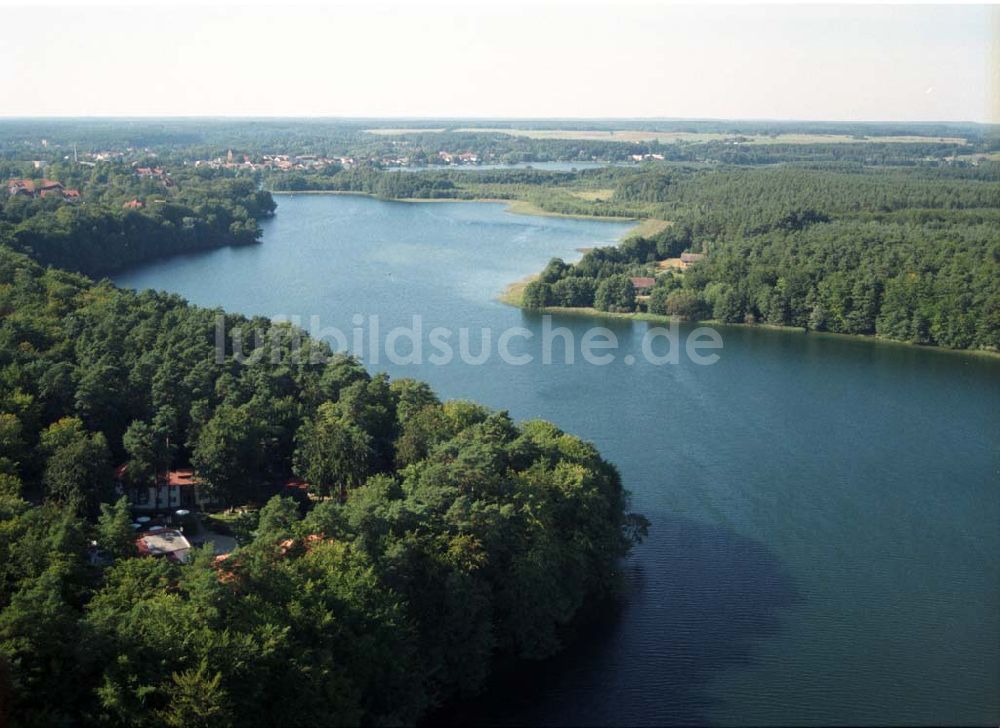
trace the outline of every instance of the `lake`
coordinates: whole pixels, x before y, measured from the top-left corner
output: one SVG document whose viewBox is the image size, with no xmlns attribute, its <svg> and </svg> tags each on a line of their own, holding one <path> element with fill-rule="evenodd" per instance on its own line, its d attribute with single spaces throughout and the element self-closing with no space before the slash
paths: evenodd
<svg viewBox="0 0 1000 728">
<path fill-rule="evenodd" d="M 626 599 L 557 659 L 499 682 L 481 701 L 460 708 L 458 719 L 503 724 L 998 724 L 1000 718 L 1000 360 L 841 337 L 759 329 L 719 328 L 725 345 L 716 364 L 653 364 L 640 354 L 647 323 L 559 316 L 552 320 L 579 341 L 594 324 L 607 327 L 621 344 L 611 365 L 566 364 L 558 346 L 552 363 L 507 364 L 494 355 L 482 364 L 367 362 L 370 368 L 428 380 L 443 397 L 475 399 L 523 418 L 542 417 L 593 442 L 619 467 L 636 509 L 653 521 L 649 539 L 624 563 Z M 626 224 L 511 215 L 496 203 L 392 203 L 354 196 L 294 195 L 280 197 L 277 217 L 264 222 L 263 244 L 157 261 L 115 277 L 121 286 L 170 290 L 198 303 L 250 314 L 300 316 L 349 333 L 375 314 L 383 332 L 420 316 L 424 334 L 435 326 L 497 331 L 523 326 L 534 338 L 519 337 L 510 349 L 526 354 L 543 337 L 543 319 L 495 300 L 506 284 L 541 269 L 551 256 L 578 257 L 577 249 L 616 241 L 628 228 Z"/>
</svg>

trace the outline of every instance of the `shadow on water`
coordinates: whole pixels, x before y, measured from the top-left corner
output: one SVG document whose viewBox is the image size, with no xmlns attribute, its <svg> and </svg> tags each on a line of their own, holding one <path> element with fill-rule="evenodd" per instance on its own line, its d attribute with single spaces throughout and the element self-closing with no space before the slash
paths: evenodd
<svg viewBox="0 0 1000 728">
<path fill-rule="evenodd" d="M 540 663 L 520 664 L 493 679 L 479 699 L 452 706 L 429 717 L 434 724 L 473 725 L 700 725 L 712 722 L 713 711 L 723 707 L 725 697 L 712 692 L 711 680 L 721 672 L 752 661 L 754 646 L 779 630 L 784 611 L 801 601 L 790 576 L 767 546 L 722 527 L 672 515 L 654 514 L 650 538 L 625 564 L 625 594 L 620 603 L 581 630 L 572 645 L 558 656 Z"/>
</svg>

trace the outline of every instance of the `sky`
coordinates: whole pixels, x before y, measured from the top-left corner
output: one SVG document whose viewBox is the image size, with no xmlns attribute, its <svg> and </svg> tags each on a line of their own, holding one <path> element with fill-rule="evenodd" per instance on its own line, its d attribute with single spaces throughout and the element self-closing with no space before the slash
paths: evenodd
<svg viewBox="0 0 1000 728">
<path fill-rule="evenodd" d="M 308 5 L 293 7 L 222 5 L 208 7 L 181 0 L 168 6 L 123 4 L 101 7 L 5 4 L 0 11 L 0 116 L 337 116 L 360 117 L 629 117 L 1000 122 L 1000 6 L 817 6 L 698 6 L 610 2 L 540 3 L 497 2 Z"/>
</svg>

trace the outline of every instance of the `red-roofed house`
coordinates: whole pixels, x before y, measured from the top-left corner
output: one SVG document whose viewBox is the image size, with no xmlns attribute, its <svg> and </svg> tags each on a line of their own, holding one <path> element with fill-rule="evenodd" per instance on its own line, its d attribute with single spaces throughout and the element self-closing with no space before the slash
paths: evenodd
<svg viewBox="0 0 1000 728">
<path fill-rule="evenodd" d="M 308 483 L 301 479 L 293 476 L 288 478 L 284 481 L 277 484 L 280 488 L 280 495 L 283 497 L 288 497 L 292 498 L 298 502 L 304 503 L 314 499 L 314 496 Z"/>
<path fill-rule="evenodd" d="M 189 509 L 202 508 L 213 503 L 213 499 L 205 493 L 202 484 L 195 476 L 191 468 L 185 468 L 168 471 L 157 476 L 155 485 L 143 486 L 135 486 L 128 483 L 125 477 L 127 470 L 127 464 L 123 464 L 115 470 L 116 489 L 119 493 L 128 495 L 131 507 L 139 511 L 163 511 L 181 508 Z"/>
<path fill-rule="evenodd" d="M 35 185 L 32 180 L 20 179 L 12 179 L 8 181 L 8 192 L 10 196 L 23 195 L 33 197 L 35 193 Z"/>
<path fill-rule="evenodd" d="M 144 203 L 137 199 L 133 199 L 123 204 L 123 208 L 128 209 L 140 209 L 144 207 Z"/>
<path fill-rule="evenodd" d="M 44 198 L 55 197 L 71 201 L 77 201 L 81 198 L 79 191 L 75 189 L 65 189 L 61 183 L 55 180 L 43 179 L 37 181 L 26 179 L 10 179 L 7 184 L 8 194 L 12 196 L 21 195 L 29 197 L 39 197 Z"/>
<path fill-rule="evenodd" d="M 632 277 L 630 280 L 634 288 L 637 295 L 644 295 L 648 294 L 650 289 L 655 285 L 655 279 L 651 277 Z"/>
<path fill-rule="evenodd" d="M 686 268 L 697 262 L 701 261 L 705 258 L 705 254 L 701 253 L 696 253 L 684 252 L 680 257 L 682 268 Z"/>
</svg>

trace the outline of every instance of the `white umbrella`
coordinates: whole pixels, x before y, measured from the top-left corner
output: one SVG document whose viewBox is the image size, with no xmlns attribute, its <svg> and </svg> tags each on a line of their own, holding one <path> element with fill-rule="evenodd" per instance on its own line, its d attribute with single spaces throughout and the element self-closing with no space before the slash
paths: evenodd
<svg viewBox="0 0 1000 728">
<path fill-rule="evenodd" d="M 143 524 L 150 522 L 151 518 L 148 516 L 141 516 L 137 518 L 136 517 L 136 522 Z"/>
<path fill-rule="evenodd" d="M 137 523 L 131 523 L 131 527 L 135 530 L 141 529 L 142 525 L 142 524 L 135 522 Z"/>
<path fill-rule="evenodd" d="M 190 511 L 186 509 L 180 509 L 176 511 L 175 510 L 175 515 L 179 517 L 184 517 L 189 515 Z"/>
</svg>

